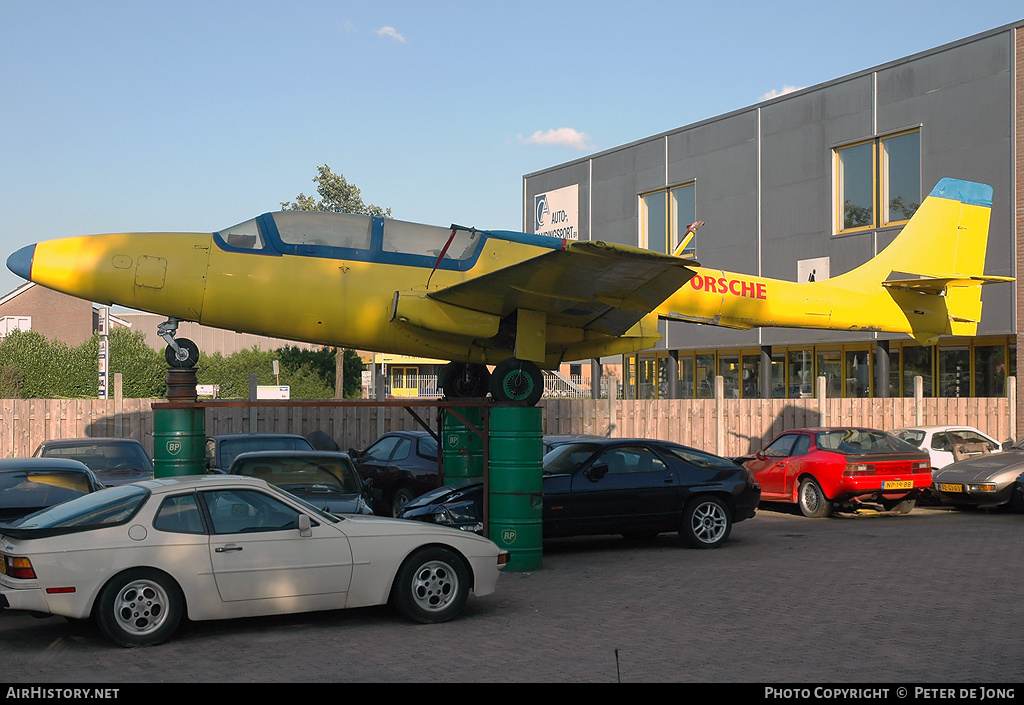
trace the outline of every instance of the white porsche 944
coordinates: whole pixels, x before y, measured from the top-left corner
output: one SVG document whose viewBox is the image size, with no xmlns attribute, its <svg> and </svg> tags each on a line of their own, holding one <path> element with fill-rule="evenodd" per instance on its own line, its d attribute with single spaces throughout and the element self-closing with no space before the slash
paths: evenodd
<svg viewBox="0 0 1024 705">
<path fill-rule="evenodd" d="M 95 620 L 103 634 L 122 646 L 151 645 L 171 637 L 183 617 L 197 621 L 369 606 L 392 602 L 403 615 L 417 622 L 443 622 L 461 613 L 470 591 L 479 597 L 492 593 L 508 554 L 489 540 L 472 533 L 417 522 L 370 516 L 328 514 L 256 478 L 219 475 L 163 478 L 106 489 L 63 503 L 0 527 L 0 608 Z"/>
</svg>

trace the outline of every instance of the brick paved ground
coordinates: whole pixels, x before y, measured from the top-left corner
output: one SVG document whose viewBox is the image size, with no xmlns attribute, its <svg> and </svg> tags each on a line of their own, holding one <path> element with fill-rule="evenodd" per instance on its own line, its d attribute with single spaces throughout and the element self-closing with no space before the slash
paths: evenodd
<svg viewBox="0 0 1024 705">
<path fill-rule="evenodd" d="M 920 509 L 907 516 L 849 515 L 814 521 L 783 512 L 761 511 L 755 519 L 736 525 L 729 543 L 717 551 L 688 550 L 674 534 L 639 545 L 612 536 L 548 542 L 540 571 L 504 574 L 494 595 L 470 599 L 465 615 L 452 623 L 426 626 L 408 623 L 386 608 L 185 625 L 174 640 L 158 647 L 130 650 L 109 646 L 91 627 L 9 613 L 0 615 L 0 657 L 6 679 L 30 682 L 306 682 L 329 681 L 418 682 L 657 682 L 662 681 L 788 683 L 1019 683 L 1024 681 L 1024 595 L 1024 515 Z"/>
</svg>

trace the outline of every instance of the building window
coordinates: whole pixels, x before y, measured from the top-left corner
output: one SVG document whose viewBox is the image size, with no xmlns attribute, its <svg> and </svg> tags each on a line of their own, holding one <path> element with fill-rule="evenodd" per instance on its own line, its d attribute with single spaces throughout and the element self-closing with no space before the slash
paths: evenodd
<svg viewBox="0 0 1024 705">
<path fill-rule="evenodd" d="M 848 348 L 845 352 L 845 374 L 844 379 L 845 385 L 844 396 L 861 398 L 871 396 L 872 384 L 872 372 L 869 351 L 865 349 L 857 350 Z"/>
<path fill-rule="evenodd" d="M 939 386 L 938 397 L 970 397 L 970 348 L 968 344 L 954 346 L 940 347 L 938 353 L 938 372 Z"/>
<path fill-rule="evenodd" d="M 694 372 L 694 360 L 692 355 L 680 355 L 678 362 L 679 386 L 681 398 L 695 398 Z"/>
<path fill-rule="evenodd" d="M 903 365 L 903 396 L 915 396 L 914 378 L 920 376 L 923 383 L 923 396 L 932 398 L 933 394 L 932 354 L 933 346 L 909 346 L 905 345 L 902 349 L 904 358 Z"/>
<path fill-rule="evenodd" d="M 874 168 L 874 143 L 863 143 L 836 150 L 837 162 L 837 190 L 841 206 L 839 231 L 873 227 L 875 223 L 874 210 L 873 180 Z"/>
<path fill-rule="evenodd" d="M 788 354 L 788 398 L 809 398 L 814 396 L 813 352 L 809 350 L 790 350 Z"/>
<path fill-rule="evenodd" d="M 831 398 L 843 396 L 843 383 L 842 352 L 838 350 L 818 350 L 816 354 L 816 361 L 817 375 L 825 378 L 825 396 Z"/>
<path fill-rule="evenodd" d="M 714 398 L 714 382 L 716 374 L 716 357 L 715 353 L 698 353 L 695 357 L 695 372 L 696 398 Z"/>
<path fill-rule="evenodd" d="M 918 129 L 841 147 L 835 150 L 837 207 L 836 230 L 840 232 L 898 224 L 908 221 L 921 203 L 920 155 L 920 134 Z"/>
<path fill-rule="evenodd" d="M 724 393 L 725 398 L 740 398 L 741 371 L 740 364 L 740 357 L 738 354 L 730 353 L 728 354 L 719 354 L 719 374 L 723 377 Z"/>
<path fill-rule="evenodd" d="M 696 221 L 695 182 L 641 195 L 640 232 L 639 243 L 641 247 L 663 253 L 674 253 L 682 242 L 684 247 L 676 254 L 695 258 L 696 252 L 695 236 L 684 242 L 688 227 Z"/>
<path fill-rule="evenodd" d="M 974 345 L 974 368 L 975 396 L 982 397 L 1000 397 L 1005 395 L 1005 386 L 1007 373 L 1006 356 L 1006 345 Z"/>
<path fill-rule="evenodd" d="M 889 364 L 888 393 L 889 398 L 902 396 L 902 391 L 900 387 L 901 375 L 900 376 L 901 362 L 901 348 L 895 345 L 891 345 L 888 352 Z"/>
</svg>

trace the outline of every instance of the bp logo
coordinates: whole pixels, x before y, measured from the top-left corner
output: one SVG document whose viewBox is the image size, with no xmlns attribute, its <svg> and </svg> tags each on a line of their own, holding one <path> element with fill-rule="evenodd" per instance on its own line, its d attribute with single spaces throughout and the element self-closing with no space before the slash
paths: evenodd
<svg viewBox="0 0 1024 705">
<path fill-rule="evenodd" d="M 448 445 L 453 448 L 458 446 L 459 442 L 459 436 L 455 434 L 450 434 L 448 437 Z"/>
<path fill-rule="evenodd" d="M 182 448 L 182 443 L 179 441 L 167 441 L 165 445 L 166 445 L 166 450 L 169 455 L 174 456 L 178 454 Z"/>
<path fill-rule="evenodd" d="M 516 540 L 517 534 L 516 529 L 503 529 L 501 532 L 501 539 L 503 543 L 508 544 L 512 544 Z"/>
</svg>

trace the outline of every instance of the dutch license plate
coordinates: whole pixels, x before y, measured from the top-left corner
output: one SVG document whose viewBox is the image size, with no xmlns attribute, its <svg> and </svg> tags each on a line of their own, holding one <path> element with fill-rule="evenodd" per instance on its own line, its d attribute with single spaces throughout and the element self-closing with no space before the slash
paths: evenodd
<svg viewBox="0 0 1024 705">
<path fill-rule="evenodd" d="M 899 481 L 887 481 L 883 482 L 883 490 L 890 490 L 913 489 L 913 480 L 901 480 Z"/>
<path fill-rule="evenodd" d="M 945 492 L 958 493 L 963 492 L 963 484 L 940 483 L 938 486 L 939 491 Z"/>
</svg>

